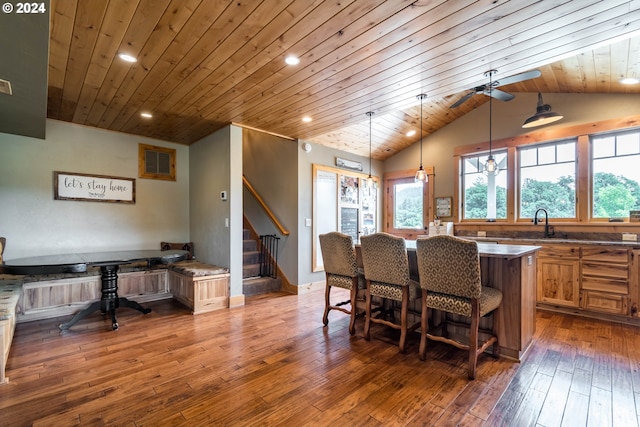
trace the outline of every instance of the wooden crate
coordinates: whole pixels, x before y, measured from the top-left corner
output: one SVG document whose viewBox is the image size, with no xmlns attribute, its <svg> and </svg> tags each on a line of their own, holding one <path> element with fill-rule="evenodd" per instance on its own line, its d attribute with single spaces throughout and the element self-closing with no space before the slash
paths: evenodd
<svg viewBox="0 0 640 427">
<path fill-rule="evenodd" d="M 229 274 L 226 269 L 201 263 L 190 261 L 191 262 L 179 263 L 171 266 L 168 272 L 169 284 L 170 291 L 174 298 L 191 309 L 193 315 L 197 314 L 221 309 L 229 307 Z"/>
</svg>

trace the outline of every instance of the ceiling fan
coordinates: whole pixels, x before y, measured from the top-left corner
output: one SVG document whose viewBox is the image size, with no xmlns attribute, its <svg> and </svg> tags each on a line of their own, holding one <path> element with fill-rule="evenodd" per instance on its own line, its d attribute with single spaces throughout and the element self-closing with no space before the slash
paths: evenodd
<svg viewBox="0 0 640 427">
<path fill-rule="evenodd" d="M 534 70 L 518 74 L 498 80 L 493 80 L 490 78 L 498 72 L 494 69 L 484 73 L 484 76 L 491 79 L 488 83 L 481 84 L 471 88 L 469 92 L 456 102 L 449 107 L 452 108 L 456 108 L 476 94 L 481 93 L 503 101 L 509 101 L 515 97 L 514 95 L 497 89 L 497 87 L 535 78 L 540 77 L 542 73 L 538 70 Z"/>
</svg>

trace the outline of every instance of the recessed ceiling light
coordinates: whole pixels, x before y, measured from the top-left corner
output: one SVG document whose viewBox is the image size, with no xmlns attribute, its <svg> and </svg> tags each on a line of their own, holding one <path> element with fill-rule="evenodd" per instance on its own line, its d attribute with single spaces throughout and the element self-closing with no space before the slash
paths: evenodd
<svg viewBox="0 0 640 427">
<path fill-rule="evenodd" d="M 150 113 L 146 112 L 142 112 L 141 114 L 140 112 L 140 116 L 146 118 L 151 118 L 154 116 Z"/>
<path fill-rule="evenodd" d="M 123 53 L 122 53 L 118 55 L 121 59 L 127 62 L 133 63 L 137 62 L 137 58 L 133 56 Z"/>
<path fill-rule="evenodd" d="M 302 119 L 303 122 L 308 123 L 312 121 L 312 118 L 308 116 L 304 116 Z"/>
<path fill-rule="evenodd" d="M 297 57 L 293 55 L 289 55 L 285 58 L 285 62 L 289 65 L 297 65 L 300 63 L 300 59 Z"/>
<path fill-rule="evenodd" d="M 626 78 L 622 78 L 618 81 L 622 84 L 629 85 L 637 84 L 640 83 L 640 79 L 632 77 L 627 77 Z"/>
<path fill-rule="evenodd" d="M 416 133 L 416 131 L 415 130 L 411 130 L 407 132 L 406 135 L 408 137 L 414 136 Z"/>
</svg>

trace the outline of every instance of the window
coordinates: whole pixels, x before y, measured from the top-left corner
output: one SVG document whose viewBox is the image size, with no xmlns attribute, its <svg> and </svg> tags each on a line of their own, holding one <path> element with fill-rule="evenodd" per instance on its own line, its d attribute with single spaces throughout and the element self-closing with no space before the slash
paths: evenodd
<svg viewBox="0 0 640 427">
<path fill-rule="evenodd" d="M 592 218 L 629 218 L 629 210 L 640 210 L 640 131 L 633 131 L 592 137 L 591 144 L 593 180 L 592 191 Z"/>
<path fill-rule="evenodd" d="M 429 189 L 431 184 L 416 183 L 413 175 L 414 171 L 410 177 L 406 176 L 388 179 L 385 179 L 385 231 L 401 236 L 407 239 L 416 239 L 418 235 L 425 234 L 425 227 L 428 223 L 429 211 Z"/>
<path fill-rule="evenodd" d="M 176 180 L 175 162 L 176 156 L 176 150 L 167 148 L 159 147 L 143 144 L 139 144 L 139 178 L 145 178 L 167 180 Z"/>
<path fill-rule="evenodd" d="M 507 219 L 507 201 L 506 197 L 507 187 L 507 151 L 494 151 L 492 154 L 498 165 L 500 172 L 496 175 L 487 175 L 483 172 L 488 155 L 462 157 L 463 218 L 468 220 L 475 219 Z"/>
<path fill-rule="evenodd" d="M 519 214 L 520 218 L 533 218 L 537 209 L 542 208 L 547 210 L 549 218 L 576 218 L 576 140 L 564 141 L 527 148 L 519 149 L 520 179 L 520 201 Z"/>
</svg>

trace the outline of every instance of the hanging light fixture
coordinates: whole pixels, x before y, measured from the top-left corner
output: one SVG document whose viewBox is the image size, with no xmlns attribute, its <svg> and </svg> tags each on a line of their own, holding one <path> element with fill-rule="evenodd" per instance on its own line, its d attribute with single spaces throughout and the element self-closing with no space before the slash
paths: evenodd
<svg viewBox="0 0 640 427">
<path fill-rule="evenodd" d="M 420 165 L 418 170 L 415 176 L 415 182 L 420 182 L 424 183 L 428 181 L 428 177 L 426 172 L 423 167 L 422 158 L 423 158 L 422 151 L 422 123 L 423 119 L 422 114 L 423 100 L 428 96 L 425 94 L 420 94 L 415 97 L 420 101 Z"/>
<path fill-rule="evenodd" d="M 490 79 L 489 88 L 489 111 L 489 155 L 485 164 L 484 174 L 489 175 L 497 175 L 499 172 L 499 168 L 497 163 L 492 155 L 492 98 L 492 90 L 493 86 L 492 77 L 498 71 L 494 69 L 486 72 L 484 75 Z"/>
<path fill-rule="evenodd" d="M 536 112 L 534 115 L 525 120 L 524 125 L 523 123 L 522 128 L 530 128 L 548 124 L 559 120 L 563 118 L 563 116 L 557 113 L 553 112 L 551 106 L 548 104 L 544 104 L 543 99 L 541 93 L 538 93 L 538 102 Z"/>
<path fill-rule="evenodd" d="M 369 189 L 373 188 L 374 184 L 374 180 L 371 174 L 372 170 L 372 127 L 371 125 L 372 121 L 372 117 L 375 113 L 372 111 L 370 111 L 365 114 L 369 117 L 369 164 L 370 162 L 369 169 L 369 173 L 368 177 L 366 181 L 366 184 Z"/>
</svg>

